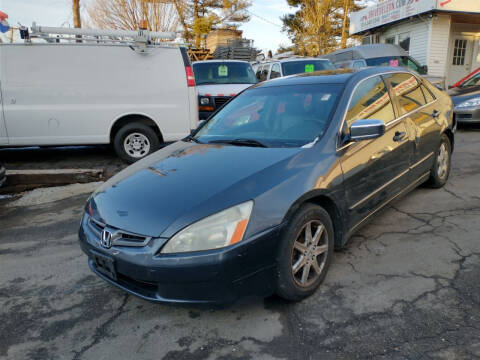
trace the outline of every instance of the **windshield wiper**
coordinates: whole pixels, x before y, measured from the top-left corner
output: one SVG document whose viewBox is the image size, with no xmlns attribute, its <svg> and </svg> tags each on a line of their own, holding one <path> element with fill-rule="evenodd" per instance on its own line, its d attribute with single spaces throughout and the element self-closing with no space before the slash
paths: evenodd
<svg viewBox="0 0 480 360">
<path fill-rule="evenodd" d="M 213 140 L 208 142 L 211 143 L 222 143 L 236 145 L 240 146 L 259 147 L 267 148 L 268 146 L 265 144 L 259 141 L 251 139 L 217 139 L 219 140 Z"/>
<path fill-rule="evenodd" d="M 204 144 L 198 140 L 198 139 L 191 135 L 188 135 L 188 136 L 183 139 L 187 141 L 192 141 L 199 144 Z"/>
</svg>

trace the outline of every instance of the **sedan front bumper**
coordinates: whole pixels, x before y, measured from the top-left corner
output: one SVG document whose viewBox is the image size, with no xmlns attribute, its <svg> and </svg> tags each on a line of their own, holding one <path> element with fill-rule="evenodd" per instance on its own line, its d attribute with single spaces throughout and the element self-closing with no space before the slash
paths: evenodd
<svg viewBox="0 0 480 360">
<path fill-rule="evenodd" d="M 480 108 L 476 107 L 478 108 L 455 108 L 454 113 L 457 123 L 480 123 Z"/>
<path fill-rule="evenodd" d="M 84 216 L 79 233 L 79 240 L 81 248 L 89 258 L 88 262 L 92 271 L 108 282 L 130 293 L 145 299 L 156 302 L 183 303 L 228 303 L 247 295 L 268 296 L 274 292 L 275 258 L 280 225 L 231 247 L 215 250 L 194 253 L 174 254 L 158 254 L 166 239 L 154 238 L 144 247 L 113 246 L 109 250 L 102 247 L 98 238 L 87 225 L 88 217 Z M 112 260 L 116 276 L 109 276 L 97 268 L 95 255 L 104 256 Z"/>
</svg>

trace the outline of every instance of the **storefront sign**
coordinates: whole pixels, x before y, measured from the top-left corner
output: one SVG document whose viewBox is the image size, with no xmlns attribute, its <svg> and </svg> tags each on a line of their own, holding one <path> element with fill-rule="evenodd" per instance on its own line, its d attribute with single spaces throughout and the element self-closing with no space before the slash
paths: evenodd
<svg viewBox="0 0 480 360">
<path fill-rule="evenodd" d="M 427 12 L 434 10 L 450 11 L 476 13 L 480 13 L 480 0 L 386 0 L 357 12 L 352 13 L 350 17 L 350 34 L 355 34 L 373 28 Z"/>
<path fill-rule="evenodd" d="M 366 30 L 416 15 L 430 11 L 436 7 L 437 0 L 386 0 L 375 5 L 351 14 L 350 21 L 350 34 L 354 34 Z M 470 1 L 468 0 L 459 0 L 461 1 Z M 449 0 L 441 0 L 445 2 Z M 457 0 L 450 0 L 453 1 L 459 1 Z"/>
<path fill-rule="evenodd" d="M 454 11 L 469 12 L 475 13 L 480 11 L 480 0 L 437 0 L 437 9 L 442 10 Z"/>
</svg>

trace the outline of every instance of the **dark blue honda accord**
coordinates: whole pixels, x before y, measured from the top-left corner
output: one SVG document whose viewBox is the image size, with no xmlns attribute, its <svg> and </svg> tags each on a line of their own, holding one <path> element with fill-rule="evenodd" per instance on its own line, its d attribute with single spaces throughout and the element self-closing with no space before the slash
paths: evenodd
<svg viewBox="0 0 480 360">
<path fill-rule="evenodd" d="M 442 187 L 448 179 L 454 142 L 452 102 L 447 95 L 416 74 L 397 68 L 370 68 L 355 72 L 343 70 L 313 73 L 278 79 L 253 86 L 233 99 L 188 137 L 164 148 L 129 167 L 109 180 L 88 199 L 79 232 L 79 240 L 92 271 L 110 283 L 128 292 L 149 300 L 163 302 L 219 303 L 232 301 L 240 296 L 277 294 L 289 300 L 300 300 L 312 294 L 326 276 L 334 248 L 341 248 L 352 234 L 374 214 L 391 201 L 423 183 L 436 187 Z"/>
</svg>

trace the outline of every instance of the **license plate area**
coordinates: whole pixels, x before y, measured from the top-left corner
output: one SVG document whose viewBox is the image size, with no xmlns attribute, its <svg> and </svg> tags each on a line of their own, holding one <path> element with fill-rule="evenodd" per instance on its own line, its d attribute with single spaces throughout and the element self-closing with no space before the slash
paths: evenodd
<svg viewBox="0 0 480 360">
<path fill-rule="evenodd" d="M 92 252 L 92 256 L 91 257 L 94 263 L 95 267 L 96 270 L 110 278 L 114 280 L 117 280 L 116 270 L 115 269 L 114 260 L 111 258 L 102 254 L 100 254 L 96 252 Z"/>
</svg>

